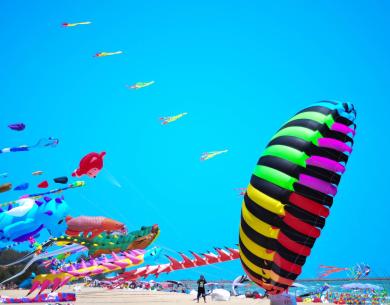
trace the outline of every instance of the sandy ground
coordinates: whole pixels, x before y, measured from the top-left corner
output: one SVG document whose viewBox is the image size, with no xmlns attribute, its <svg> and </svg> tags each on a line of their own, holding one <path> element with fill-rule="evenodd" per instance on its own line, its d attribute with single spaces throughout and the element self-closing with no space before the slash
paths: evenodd
<svg viewBox="0 0 390 305">
<path fill-rule="evenodd" d="M 108 305 L 113 304 L 117 305 L 134 304 L 139 304 L 144 305 L 151 304 L 155 305 L 170 304 L 181 304 L 185 305 L 190 304 L 196 304 L 196 301 L 193 300 L 193 296 L 186 294 L 151 291 L 145 291 L 123 290 L 119 289 L 109 290 L 102 288 L 93 288 L 83 287 L 77 294 L 77 300 L 75 304 L 79 305 L 96 304 L 106 304 Z M 270 305 L 270 300 L 264 300 L 244 299 L 233 297 L 227 302 L 213 302 L 210 297 L 207 297 L 207 303 L 232 304 L 253 304 Z M 0 290 L 1 295 L 5 295 L 11 297 L 21 297 L 26 295 L 27 290 Z M 61 289 L 61 292 L 73 292 L 70 286 L 68 289 Z M 204 303 L 202 299 L 199 304 Z M 309 305 L 312 303 L 305 303 L 305 305 Z"/>
</svg>

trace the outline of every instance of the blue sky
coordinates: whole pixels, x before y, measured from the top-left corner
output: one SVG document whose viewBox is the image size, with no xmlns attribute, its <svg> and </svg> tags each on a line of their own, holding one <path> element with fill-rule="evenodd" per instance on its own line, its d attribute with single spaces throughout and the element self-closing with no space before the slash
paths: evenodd
<svg viewBox="0 0 390 305">
<path fill-rule="evenodd" d="M 316 277 L 319 264 L 350 266 L 361 261 L 370 264 L 374 275 L 389 275 L 389 269 L 384 254 L 389 252 L 388 223 L 388 175 L 390 168 L 386 153 L 389 149 L 387 126 L 389 111 L 389 3 L 384 1 L 128 1 L 17 1 L 5 0 L 0 2 L 0 99 L 0 142 L 2 147 L 34 143 L 41 137 L 54 136 L 60 139 L 59 147 L 0 156 L 0 172 L 10 172 L 9 181 L 16 184 L 27 181 L 36 184 L 45 178 L 68 175 L 76 168 L 81 157 L 92 151 L 106 151 L 105 168 L 95 180 L 88 180 L 85 188 L 65 193 L 72 215 L 104 215 L 125 222 L 131 230 L 158 222 L 162 232 L 156 244 L 177 251 L 193 250 L 202 252 L 215 246 L 232 246 L 237 243 L 241 201 L 235 189 L 246 186 L 259 156 L 271 137 L 286 120 L 303 107 L 323 99 L 346 100 L 353 102 L 358 112 L 356 143 L 325 228 L 304 268 L 301 278 Z M 232 278 L 242 273 L 239 261 L 177 274 L 178 278 L 197 276 L 200 271 L 210 278 Z M 203 163 L 198 160 L 202 152 L 229 148 L 229 153 Z M 160 126 L 158 117 L 188 112 L 188 116 L 168 126 Z M 125 84 L 155 80 L 156 85 L 137 91 L 128 91 Z M 7 124 L 19 121 L 26 122 L 27 129 L 20 133 L 7 130 Z M 93 25 L 62 29 L 61 22 L 93 21 Z M 104 58 L 92 58 L 96 52 L 122 50 L 125 54 Z M 15 192 L 0 194 L 1 201 L 15 199 Z M 39 178 L 30 176 L 33 170 L 43 170 L 47 175 Z"/>
</svg>

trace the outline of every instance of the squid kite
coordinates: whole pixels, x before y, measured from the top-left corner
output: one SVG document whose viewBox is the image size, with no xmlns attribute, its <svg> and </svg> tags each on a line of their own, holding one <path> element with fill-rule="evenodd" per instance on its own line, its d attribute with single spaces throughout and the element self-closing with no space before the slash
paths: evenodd
<svg viewBox="0 0 390 305">
<path fill-rule="evenodd" d="M 48 138 L 43 138 L 38 141 L 35 145 L 27 146 L 29 145 L 23 145 L 16 147 L 4 148 L 0 150 L 0 154 L 2 153 L 19 152 L 24 151 L 28 151 L 35 148 L 52 147 L 58 146 L 59 140 L 51 137 Z"/>
<path fill-rule="evenodd" d="M 94 57 L 103 57 L 115 55 L 121 54 L 124 52 L 120 51 L 115 51 L 117 52 L 100 52 L 95 54 Z"/>
<path fill-rule="evenodd" d="M 93 22 L 85 21 L 87 22 L 83 22 L 69 23 L 65 23 L 67 22 L 62 23 L 62 26 L 65 27 L 73 27 L 81 25 L 88 25 L 92 23 Z"/>
<path fill-rule="evenodd" d="M 174 116 L 161 117 L 160 120 L 162 121 L 161 123 L 162 125 L 166 125 L 175 121 L 179 119 L 188 114 L 189 113 L 185 112 Z"/>
<path fill-rule="evenodd" d="M 221 150 L 223 151 L 218 151 L 206 152 L 201 155 L 201 161 L 209 160 L 209 159 L 213 158 L 218 155 L 225 153 L 229 152 L 227 151 L 229 150 Z"/>
<path fill-rule="evenodd" d="M 138 82 L 130 86 L 126 86 L 130 89 L 134 89 L 135 90 L 147 87 L 152 85 L 156 82 L 155 81 L 151 81 L 149 82 Z"/>
<path fill-rule="evenodd" d="M 319 265 L 321 266 L 319 267 L 325 270 L 321 272 L 320 277 L 323 278 L 331 274 L 346 271 L 349 275 L 349 276 L 355 280 L 368 276 L 371 270 L 370 266 L 366 264 L 362 263 L 361 264 L 357 264 L 352 267 L 340 267 Z"/>
</svg>

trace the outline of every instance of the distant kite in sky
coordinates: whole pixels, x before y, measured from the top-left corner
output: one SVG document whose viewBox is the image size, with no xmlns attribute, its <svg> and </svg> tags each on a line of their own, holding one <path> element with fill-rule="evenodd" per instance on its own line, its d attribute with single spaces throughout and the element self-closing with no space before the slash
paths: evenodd
<svg viewBox="0 0 390 305">
<path fill-rule="evenodd" d="M 3 178 L 4 178 L 8 177 L 8 173 L 6 172 L 2 173 L 0 173 L 0 177 Z"/>
<path fill-rule="evenodd" d="M 23 123 L 15 123 L 8 125 L 9 128 L 16 131 L 21 131 L 25 129 L 26 125 Z"/>
<path fill-rule="evenodd" d="M 5 183 L 1 185 L 0 186 L 0 193 L 6 192 L 10 190 L 11 190 L 12 186 L 12 184 L 10 183 Z"/>
<path fill-rule="evenodd" d="M 152 85 L 156 82 L 155 81 L 151 81 L 149 82 L 138 82 L 130 86 L 126 86 L 130 89 L 134 89 L 135 90 L 147 87 Z"/>
<path fill-rule="evenodd" d="M 185 112 L 174 116 L 161 117 L 160 120 L 162 121 L 161 123 L 162 125 L 166 125 L 175 121 L 179 119 L 188 114 L 189 113 Z"/>
<path fill-rule="evenodd" d="M 32 172 L 32 175 L 37 176 L 41 175 L 45 172 L 39 170 L 37 171 Z"/>
<path fill-rule="evenodd" d="M 69 23 L 65 23 L 67 22 L 62 23 L 62 26 L 65 27 L 73 27 L 81 25 L 88 25 L 92 23 L 93 22 L 85 21 L 87 22 L 83 22 Z"/>
<path fill-rule="evenodd" d="M 47 188 L 49 186 L 47 181 L 43 181 L 37 185 L 39 189 L 40 188 Z"/>
<path fill-rule="evenodd" d="M 73 177 L 81 177 L 82 175 L 86 175 L 92 178 L 95 178 L 99 172 L 100 172 L 103 167 L 103 159 L 106 154 L 105 152 L 98 153 L 94 152 L 91 152 L 85 156 L 80 160 L 79 167 L 72 174 Z"/>
<path fill-rule="evenodd" d="M 121 54 L 124 52 L 120 51 L 115 51 L 117 52 L 100 52 L 95 54 L 94 57 L 103 57 L 115 55 Z"/>
<path fill-rule="evenodd" d="M 237 191 L 239 192 L 239 196 L 245 196 L 246 190 L 246 188 L 238 188 Z"/>
<path fill-rule="evenodd" d="M 227 151 L 229 150 L 220 150 L 222 151 L 218 151 L 206 152 L 201 155 L 201 160 L 204 161 L 208 160 L 209 159 L 213 158 L 218 155 L 225 153 L 229 152 Z"/>
<path fill-rule="evenodd" d="M 28 189 L 29 185 L 29 183 L 24 183 L 22 184 L 21 184 L 15 187 L 14 190 L 15 191 L 19 191 Z"/>
<path fill-rule="evenodd" d="M 59 140 L 54 138 L 48 137 L 50 138 L 43 138 L 38 141 L 35 145 L 30 146 L 26 145 L 22 145 L 17 147 L 4 148 L 0 150 L 0 154 L 2 153 L 19 152 L 24 151 L 28 151 L 34 148 L 47 147 L 54 147 L 58 145 L 59 141 Z"/>
<path fill-rule="evenodd" d="M 64 184 L 66 184 L 68 182 L 68 178 L 65 176 L 61 176 L 63 177 L 58 177 L 53 179 L 55 183 Z"/>
</svg>

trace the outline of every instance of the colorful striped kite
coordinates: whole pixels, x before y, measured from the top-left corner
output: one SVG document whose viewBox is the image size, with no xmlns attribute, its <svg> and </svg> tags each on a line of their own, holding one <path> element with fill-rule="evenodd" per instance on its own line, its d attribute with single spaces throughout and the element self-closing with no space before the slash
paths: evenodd
<svg viewBox="0 0 390 305">
<path fill-rule="evenodd" d="M 242 204 L 241 222 L 239 236 L 241 262 L 250 279 L 266 290 L 270 294 L 277 294 L 286 290 L 302 271 L 302 267 L 323 227 L 342 175 L 345 170 L 345 166 L 352 151 L 353 140 L 356 126 L 354 122 L 357 113 L 351 103 L 325 102 L 317 103 L 299 112 L 284 125 L 273 137 L 258 162 L 253 174 Z"/>
</svg>

